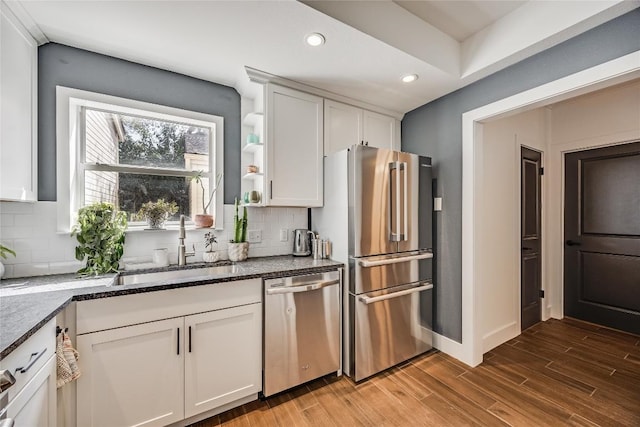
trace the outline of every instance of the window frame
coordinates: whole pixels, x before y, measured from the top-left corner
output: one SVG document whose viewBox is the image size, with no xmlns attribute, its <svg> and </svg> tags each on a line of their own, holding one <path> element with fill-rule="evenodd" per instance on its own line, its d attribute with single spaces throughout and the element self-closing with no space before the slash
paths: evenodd
<svg viewBox="0 0 640 427">
<path fill-rule="evenodd" d="M 69 232 L 75 223 L 78 211 L 84 199 L 84 170 L 104 170 L 101 166 L 93 164 L 87 168 L 84 159 L 85 148 L 83 131 L 83 107 L 174 122 L 211 129 L 211 144 L 209 152 L 210 173 L 204 174 L 213 184 L 218 173 L 223 173 L 218 189 L 215 194 L 215 209 L 212 213 L 215 218 L 215 229 L 222 231 L 224 206 L 224 121 L 223 117 L 87 91 L 60 86 L 56 86 L 57 194 L 57 227 L 59 232 Z M 144 167 L 124 165 L 116 167 L 118 172 L 150 173 L 155 175 L 192 176 L 198 172 L 167 168 Z M 146 225 L 134 223 L 129 225 L 128 231 L 143 230 Z M 178 228 L 178 221 L 167 222 L 168 229 Z M 112 168 L 108 167 L 109 171 L 116 171 Z M 186 225 L 193 225 L 192 220 Z"/>
</svg>

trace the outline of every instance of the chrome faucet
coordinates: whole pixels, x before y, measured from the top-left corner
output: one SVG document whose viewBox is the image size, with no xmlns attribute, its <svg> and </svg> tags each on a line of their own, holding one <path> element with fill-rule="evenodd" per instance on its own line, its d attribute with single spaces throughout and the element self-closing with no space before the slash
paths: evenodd
<svg viewBox="0 0 640 427">
<path fill-rule="evenodd" d="M 191 256 L 195 256 L 195 245 L 193 245 L 193 252 L 186 252 L 186 249 L 184 241 L 186 233 L 185 232 L 185 225 L 184 223 L 185 219 L 184 215 L 180 215 L 179 230 L 179 235 L 178 258 L 178 265 L 182 266 L 186 265 L 186 258 Z"/>
</svg>

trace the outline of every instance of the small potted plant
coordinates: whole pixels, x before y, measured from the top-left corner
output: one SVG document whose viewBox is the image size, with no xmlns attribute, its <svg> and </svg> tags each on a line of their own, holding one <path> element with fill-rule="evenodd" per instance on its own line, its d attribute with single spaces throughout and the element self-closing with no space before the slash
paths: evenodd
<svg viewBox="0 0 640 427">
<path fill-rule="evenodd" d="M 95 203 L 79 209 L 77 223 L 72 230 L 71 237 L 75 236 L 79 244 L 75 249 L 75 256 L 78 261 L 85 261 L 85 267 L 77 271 L 77 275 L 98 275 L 113 272 L 117 272 L 120 259 L 124 253 L 125 233 L 127 226 L 126 212 L 117 211 L 113 205 L 108 203 Z"/>
<path fill-rule="evenodd" d="M 0 245 L 0 257 L 4 259 L 7 259 L 7 255 L 9 254 L 14 256 L 15 258 L 16 254 L 13 250 L 1 244 Z M 0 260 L 0 277 L 1 279 L 4 275 L 5 269 L 3 264 Z"/>
<path fill-rule="evenodd" d="M 203 180 L 204 171 L 200 170 L 191 178 L 199 184 L 202 190 L 202 214 L 194 214 L 194 222 L 197 228 L 211 228 L 214 224 L 214 219 L 213 215 L 208 213 L 208 210 L 213 200 L 214 195 L 218 188 L 223 175 L 222 173 L 217 174 L 216 179 L 216 183 L 207 200 L 206 195 L 206 191 Z"/>
<path fill-rule="evenodd" d="M 155 230 L 164 228 L 164 224 L 168 217 L 178 212 L 178 207 L 175 202 L 167 202 L 163 199 L 159 199 L 155 202 L 150 201 L 142 205 L 138 213 L 138 216 L 145 218 L 150 228 Z"/>
<path fill-rule="evenodd" d="M 247 210 L 246 205 L 243 209 L 243 217 L 240 219 L 238 210 L 239 206 L 237 198 L 235 200 L 234 231 L 234 239 L 229 242 L 228 249 L 228 256 L 230 261 L 243 261 L 247 259 L 248 255 L 249 244 L 246 240 L 247 220 Z"/>
<path fill-rule="evenodd" d="M 219 255 L 213 248 L 214 244 L 218 242 L 215 236 L 212 232 L 208 232 L 204 234 L 205 246 L 206 251 L 203 254 L 203 261 L 210 263 L 218 261 Z"/>
</svg>

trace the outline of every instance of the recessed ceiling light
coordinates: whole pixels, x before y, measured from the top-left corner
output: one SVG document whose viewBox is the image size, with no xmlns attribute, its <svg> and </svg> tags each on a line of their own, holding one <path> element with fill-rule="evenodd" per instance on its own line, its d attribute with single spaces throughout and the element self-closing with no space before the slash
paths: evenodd
<svg viewBox="0 0 640 427">
<path fill-rule="evenodd" d="M 417 74 L 410 74 L 402 77 L 402 81 L 405 83 L 408 83 L 416 81 L 419 77 Z"/>
<path fill-rule="evenodd" d="M 306 43 L 311 46 L 315 46 L 313 47 L 319 46 L 325 43 L 325 38 L 322 34 L 318 33 L 310 33 L 312 34 L 308 34 L 305 38 Z"/>
</svg>

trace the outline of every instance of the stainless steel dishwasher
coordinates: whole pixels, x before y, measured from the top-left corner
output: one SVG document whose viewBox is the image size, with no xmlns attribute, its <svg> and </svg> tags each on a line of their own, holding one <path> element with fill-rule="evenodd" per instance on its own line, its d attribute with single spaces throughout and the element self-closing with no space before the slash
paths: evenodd
<svg viewBox="0 0 640 427">
<path fill-rule="evenodd" d="M 328 272 L 266 280 L 264 290 L 264 326 L 263 395 L 266 397 L 306 382 L 334 372 L 341 376 L 341 285 L 342 269 Z"/>
</svg>

